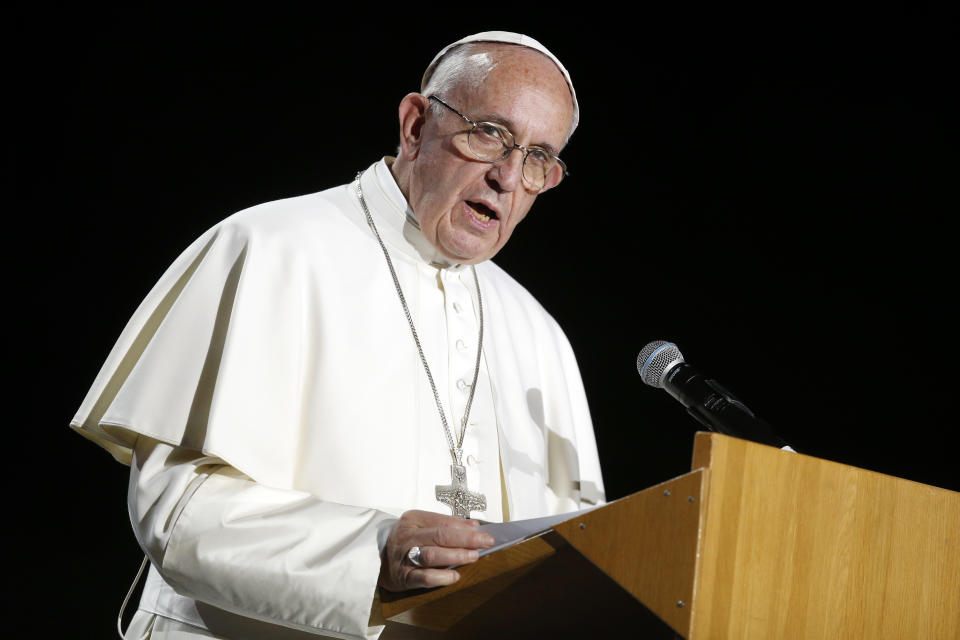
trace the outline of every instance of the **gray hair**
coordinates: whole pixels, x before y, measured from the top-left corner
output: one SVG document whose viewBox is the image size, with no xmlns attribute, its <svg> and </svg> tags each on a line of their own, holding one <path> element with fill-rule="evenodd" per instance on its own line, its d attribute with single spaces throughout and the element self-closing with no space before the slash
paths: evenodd
<svg viewBox="0 0 960 640">
<path fill-rule="evenodd" d="M 460 86 L 477 87 L 483 83 L 488 75 L 500 63 L 493 58 L 489 51 L 484 51 L 485 47 L 479 43 L 467 43 L 451 50 L 438 63 L 422 93 L 426 96 L 434 95 L 446 99 L 453 90 Z M 443 112 L 444 107 L 438 103 L 431 101 L 431 109 L 436 116 Z"/>
<path fill-rule="evenodd" d="M 453 48 L 440 59 L 422 90 L 424 96 L 435 96 L 445 99 L 458 87 L 463 86 L 474 88 L 479 87 L 486 79 L 489 73 L 500 64 L 489 51 L 489 43 L 481 42 L 469 42 Z M 445 111 L 445 107 L 432 100 L 429 107 L 433 115 L 438 117 Z M 562 145 L 566 146 L 576 127 L 576 122 L 572 121 Z"/>
</svg>

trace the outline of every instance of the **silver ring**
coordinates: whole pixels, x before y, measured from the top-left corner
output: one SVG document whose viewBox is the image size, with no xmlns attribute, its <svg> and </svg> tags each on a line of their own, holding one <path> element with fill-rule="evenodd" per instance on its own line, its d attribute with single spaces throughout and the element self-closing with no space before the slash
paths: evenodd
<svg viewBox="0 0 960 640">
<path fill-rule="evenodd" d="M 415 566 L 420 567 L 424 566 L 421 560 L 421 550 L 419 546 L 414 546 L 410 548 L 407 554 L 407 557 L 411 563 Z"/>
</svg>

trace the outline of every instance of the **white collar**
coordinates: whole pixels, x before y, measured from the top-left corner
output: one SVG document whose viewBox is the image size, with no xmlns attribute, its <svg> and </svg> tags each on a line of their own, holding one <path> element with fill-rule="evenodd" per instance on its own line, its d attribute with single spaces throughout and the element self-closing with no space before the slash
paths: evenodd
<svg viewBox="0 0 960 640">
<path fill-rule="evenodd" d="M 462 269 L 463 265 L 451 263 L 451 260 L 438 251 L 422 233 L 414 213 L 396 182 L 389 168 L 395 158 L 387 156 L 375 163 L 362 174 L 361 187 L 372 217 L 384 242 L 408 256 L 439 268 Z"/>
</svg>

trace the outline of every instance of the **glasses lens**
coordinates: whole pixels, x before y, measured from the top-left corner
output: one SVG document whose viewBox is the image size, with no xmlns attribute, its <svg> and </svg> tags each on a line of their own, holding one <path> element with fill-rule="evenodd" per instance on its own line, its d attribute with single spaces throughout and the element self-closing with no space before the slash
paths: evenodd
<svg viewBox="0 0 960 640">
<path fill-rule="evenodd" d="M 559 169 L 559 165 L 555 159 L 549 154 L 543 150 L 532 147 L 526 155 L 523 167 L 523 176 L 532 188 L 539 189 L 549 188 L 556 185 L 559 181 L 554 174 Z"/>
<path fill-rule="evenodd" d="M 482 122 L 476 124 L 469 132 L 467 142 L 471 152 L 479 159 L 489 162 L 499 162 L 515 149 L 515 138 L 509 130 L 495 123 Z M 534 147 L 524 154 L 523 166 L 522 170 L 524 179 L 530 188 L 539 191 L 549 189 L 557 185 L 562 180 L 564 172 L 561 163 L 552 155 L 544 150 Z"/>
<path fill-rule="evenodd" d="M 483 122 L 476 125 L 470 132 L 468 138 L 468 144 L 471 150 L 478 158 L 490 162 L 497 162 L 514 147 L 514 138 L 508 130 L 496 124 Z"/>
</svg>

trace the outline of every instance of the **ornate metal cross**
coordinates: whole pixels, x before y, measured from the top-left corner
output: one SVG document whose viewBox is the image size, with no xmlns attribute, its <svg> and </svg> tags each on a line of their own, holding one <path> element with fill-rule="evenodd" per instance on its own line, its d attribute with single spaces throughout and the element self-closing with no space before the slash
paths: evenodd
<svg viewBox="0 0 960 640">
<path fill-rule="evenodd" d="M 465 519 L 470 517 L 470 511 L 486 511 L 486 499 L 484 495 L 478 492 L 472 492 L 468 490 L 466 480 L 466 470 L 464 466 L 453 463 L 450 467 L 452 485 L 439 485 L 435 487 L 436 499 L 452 509 L 452 515 Z"/>
</svg>

